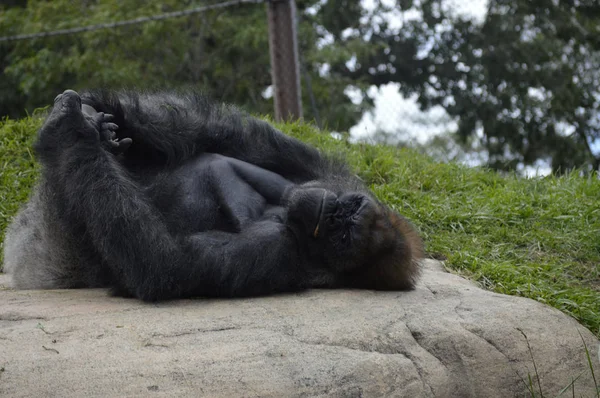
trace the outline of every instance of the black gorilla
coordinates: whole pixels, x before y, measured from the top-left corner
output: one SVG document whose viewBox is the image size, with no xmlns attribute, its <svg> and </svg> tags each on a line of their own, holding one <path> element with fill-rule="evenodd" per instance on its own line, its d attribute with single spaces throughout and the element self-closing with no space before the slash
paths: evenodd
<svg viewBox="0 0 600 398">
<path fill-rule="evenodd" d="M 375 199 L 357 177 L 353 176 L 344 164 L 321 155 L 317 150 L 281 133 L 266 123 L 195 94 L 89 92 L 80 96 L 69 89 L 57 97 L 52 110 L 38 134 L 35 151 L 43 166 L 41 179 L 29 201 L 10 225 L 5 241 L 5 271 L 11 274 L 16 288 L 112 287 L 113 293 L 148 300 L 158 300 L 198 296 L 227 297 L 260 295 L 318 287 L 348 287 L 382 289 L 412 289 L 418 277 L 422 242 L 408 221 Z"/>
</svg>

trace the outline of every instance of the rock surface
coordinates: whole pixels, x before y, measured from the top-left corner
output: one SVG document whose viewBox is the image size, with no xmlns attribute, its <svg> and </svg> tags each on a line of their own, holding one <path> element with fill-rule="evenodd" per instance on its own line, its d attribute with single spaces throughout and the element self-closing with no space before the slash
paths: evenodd
<svg viewBox="0 0 600 398">
<path fill-rule="evenodd" d="M 597 354 L 599 340 L 575 321 L 556 310 L 531 300 L 496 294 L 482 290 L 460 277 L 444 272 L 436 262 L 428 260 L 422 282 L 417 290 L 410 292 L 389 292 L 316 290 L 298 294 L 243 300 L 187 300 L 157 304 L 146 304 L 135 300 L 110 297 L 102 290 L 24 291 L 0 288 L 0 396 L 21 397 L 41 396 L 80 397 L 141 396 L 265 397 L 316 396 L 351 397 L 498 397 L 531 396 L 524 381 L 530 374 L 538 391 L 531 354 L 535 359 L 544 396 L 554 396 L 581 373 L 575 384 L 576 396 L 595 397 L 595 388 L 587 362 L 580 333 L 589 348 L 597 376 L 600 372 Z M 2 275 L 0 285 L 7 285 L 8 277 Z"/>
</svg>

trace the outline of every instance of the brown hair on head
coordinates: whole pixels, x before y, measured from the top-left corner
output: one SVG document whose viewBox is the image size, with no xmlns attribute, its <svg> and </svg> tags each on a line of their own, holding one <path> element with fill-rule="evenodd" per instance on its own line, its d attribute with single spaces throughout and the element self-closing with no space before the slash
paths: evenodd
<svg viewBox="0 0 600 398">
<path fill-rule="evenodd" d="M 375 219 L 369 246 L 370 250 L 365 264 L 349 274 L 349 281 L 352 286 L 359 288 L 381 290 L 410 290 L 414 288 L 421 274 L 421 266 L 419 262 L 424 256 L 423 241 L 414 227 L 408 220 L 393 210 L 384 205 L 380 205 L 380 211 Z"/>
</svg>

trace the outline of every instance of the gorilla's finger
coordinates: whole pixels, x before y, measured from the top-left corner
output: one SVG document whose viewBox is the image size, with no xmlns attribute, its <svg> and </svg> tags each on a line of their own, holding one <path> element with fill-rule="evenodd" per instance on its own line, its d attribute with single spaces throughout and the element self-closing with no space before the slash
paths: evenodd
<svg viewBox="0 0 600 398">
<path fill-rule="evenodd" d="M 113 138 L 116 136 L 115 130 L 117 129 L 117 125 L 116 125 L 112 123 L 102 123 L 101 125 L 101 129 L 102 131 L 106 131 L 108 136 L 112 139 Z"/>
<path fill-rule="evenodd" d="M 103 112 L 99 112 L 95 114 L 92 117 L 97 126 L 101 126 L 104 120 L 104 114 Z"/>
<path fill-rule="evenodd" d="M 132 139 L 130 138 L 124 138 L 118 142 L 119 144 L 119 150 L 122 152 L 126 151 L 130 146 L 132 143 Z"/>
</svg>

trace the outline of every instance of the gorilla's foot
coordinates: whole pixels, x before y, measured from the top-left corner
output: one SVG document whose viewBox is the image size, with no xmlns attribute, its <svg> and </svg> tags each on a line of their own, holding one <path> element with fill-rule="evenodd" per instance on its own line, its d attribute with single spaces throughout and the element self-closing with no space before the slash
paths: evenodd
<svg viewBox="0 0 600 398">
<path fill-rule="evenodd" d="M 74 133 L 78 136 L 97 137 L 100 124 L 104 121 L 104 114 L 96 114 L 84 115 L 82 108 L 82 104 L 81 99 L 78 93 L 72 90 L 65 90 L 63 93 L 56 96 L 54 101 L 54 105 L 44 127 L 49 127 L 65 135 L 64 139 L 68 139 L 68 135 Z"/>
<path fill-rule="evenodd" d="M 79 94 L 72 90 L 67 90 L 55 97 L 53 108 L 40 132 L 40 140 L 36 148 L 44 155 L 54 153 L 57 149 L 71 147 L 79 140 L 94 142 L 100 141 L 106 149 L 113 153 L 119 153 L 125 151 L 132 143 L 131 139 L 117 140 L 115 131 L 119 127 L 112 122 L 112 115 L 98 112 L 91 106 L 83 105 Z"/>
<path fill-rule="evenodd" d="M 72 147 L 75 143 L 83 138 L 89 141 L 93 141 L 98 139 L 98 132 L 94 126 L 84 116 L 81 109 L 81 98 L 74 90 L 66 90 L 55 98 L 53 107 L 39 132 L 38 139 L 35 146 L 36 152 L 44 159 L 51 160 L 61 153 L 63 149 Z"/>
</svg>

